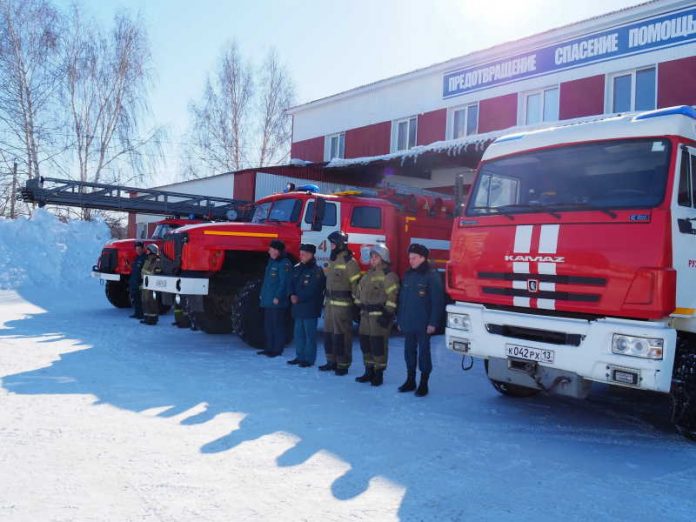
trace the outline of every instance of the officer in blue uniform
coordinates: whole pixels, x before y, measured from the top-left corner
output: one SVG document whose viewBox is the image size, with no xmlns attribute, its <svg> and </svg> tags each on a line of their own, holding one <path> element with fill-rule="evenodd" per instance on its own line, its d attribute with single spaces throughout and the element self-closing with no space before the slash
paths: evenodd
<svg viewBox="0 0 696 522">
<path fill-rule="evenodd" d="M 260 294 L 260 304 L 264 311 L 264 325 L 266 344 L 266 349 L 257 353 L 271 357 L 281 356 L 287 337 L 286 330 L 286 320 L 289 304 L 289 286 L 292 264 L 286 256 L 284 243 L 279 240 L 273 240 L 270 244 L 268 251 L 269 255 L 269 260 L 267 264 Z"/>
<path fill-rule="evenodd" d="M 317 264 L 314 256 L 316 251 L 315 245 L 303 243 L 300 247 L 300 261 L 293 269 L 290 281 L 290 297 L 292 305 L 292 315 L 294 319 L 294 340 L 296 351 L 296 357 L 288 362 L 288 364 L 309 367 L 316 362 L 317 346 L 316 340 L 318 319 L 321 313 L 324 296 L 326 279 L 323 270 Z"/>
<path fill-rule="evenodd" d="M 428 394 L 428 382 L 432 367 L 430 337 L 441 323 L 444 311 L 445 297 L 441 278 L 438 272 L 428 262 L 429 251 L 424 245 L 413 243 L 408 250 L 410 268 L 404 276 L 399 295 L 399 304 L 397 313 L 399 329 L 405 334 L 405 357 L 407 369 L 407 378 L 403 385 L 398 388 L 401 393 L 416 390 L 416 396 L 422 397 Z M 416 370 L 417 362 L 421 372 L 420 383 L 416 389 Z"/>
<path fill-rule="evenodd" d="M 129 280 L 129 293 L 134 311 L 130 318 L 143 319 L 143 313 L 141 289 L 142 277 L 142 269 L 147 256 L 145 252 L 143 242 L 141 241 L 136 241 L 135 243 L 136 257 L 131 267 L 131 272 Z"/>
</svg>

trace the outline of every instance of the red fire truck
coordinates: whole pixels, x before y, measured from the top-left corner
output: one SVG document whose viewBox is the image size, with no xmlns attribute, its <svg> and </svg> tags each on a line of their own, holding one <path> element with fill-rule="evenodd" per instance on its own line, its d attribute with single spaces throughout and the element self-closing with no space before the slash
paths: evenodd
<svg viewBox="0 0 696 522">
<path fill-rule="evenodd" d="M 448 306 L 446 341 L 450 349 L 485 360 L 487 375 L 499 393 L 525 397 L 541 390 L 581 398 L 587 396 L 592 382 L 673 394 L 673 422 L 685 434 L 696 437 L 696 186 L 696 109 L 684 106 L 507 136 L 497 139 L 485 152 L 463 214 L 453 224 L 451 258 L 447 268 L 447 289 L 455 303 Z"/>
<path fill-rule="evenodd" d="M 165 237 L 162 253 L 164 275 L 147 277 L 144 282 L 145 287 L 164 295 L 163 302 L 178 300 L 193 317 L 198 327 L 209 333 L 235 332 L 251 346 L 260 346 L 263 341 L 262 315 L 259 306 L 259 295 L 269 242 L 274 239 L 284 240 L 289 256 L 294 260 L 298 259 L 300 243 L 310 243 L 317 246 L 317 260 L 320 265 L 327 262 L 331 251 L 326 237 L 333 231 L 342 230 L 348 234 L 350 247 L 363 268 L 367 268 L 369 246 L 384 240 L 393 254 L 394 268 L 401 275 L 407 268 L 406 250 L 412 242 L 423 243 L 432 250 L 434 263 L 443 271 L 448 257 L 450 233 L 455 202 L 436 193 L 398 194 L 393 189 L 370 193 L 355 191 L 329 195 L 318 194 L 315 187 L 300 187 L 281 194 L 276 194 L 257 201 L 251 222 L 193 225 L 180 228 Z"/>
</svg>

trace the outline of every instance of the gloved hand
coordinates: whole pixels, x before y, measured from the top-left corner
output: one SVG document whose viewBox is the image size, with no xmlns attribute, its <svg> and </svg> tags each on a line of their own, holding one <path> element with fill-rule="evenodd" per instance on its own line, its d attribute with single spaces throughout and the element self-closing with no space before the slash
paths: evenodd
<svg viewBox="0 0 696 522">
<path fill-rule="evenodd" d="M 384 328 L 390 328 L 393 320 L 393 314 L 383 310 L 382 315 L 378 316 L 377 322 L 380 326 Z"/>
</svg>

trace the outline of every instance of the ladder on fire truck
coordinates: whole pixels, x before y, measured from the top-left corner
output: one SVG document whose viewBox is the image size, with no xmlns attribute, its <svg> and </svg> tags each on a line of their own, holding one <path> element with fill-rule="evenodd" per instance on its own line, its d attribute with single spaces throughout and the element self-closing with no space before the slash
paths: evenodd
<svg viewBox="0 0 696 522">
<path fill-rule="evenodd" d="M 213 220 L 237 220 L 251 208 L 251 202 L 234 199 L 197 195 L 168 191 L 130 187 L 126 186 L 78 181 L 45 177 L 29 179 L 21 192 L 22 201 L 38 204 L 40 208 L 48 204 L 111 211 L 130 212 L 142 214 L 161 215 Z"/>
</svg>

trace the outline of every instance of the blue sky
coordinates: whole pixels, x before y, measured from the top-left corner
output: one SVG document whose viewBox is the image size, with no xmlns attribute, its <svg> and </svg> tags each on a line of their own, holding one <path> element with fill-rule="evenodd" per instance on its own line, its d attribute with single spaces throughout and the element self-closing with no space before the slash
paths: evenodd
<svg viewBox="0 0 696 522">
<path fill-rule="evenodd" d="M 153 120 L 168 127 L 171 144 L 173 148 L 188 124 L 188 102 L 199 97 L 207 74 L 213 70 L 222 45 L 236 39 L 246 57 L 259 63 L 271 47 L 276 47 L 294 79 L 298 102 L 305 102 L 501 43 L 639 3 L 635 0 L 350 0 L 343 1 L 325 0 L 99 0 L 82 2 L 90 13 L 107 22 L 119 8 L 141 14 L 148 28 L 153 54 L 156 81 L 151 93 Z M 162 174 L 169 178 L 175 175 L 176 165 L 170 161 Z M 59 0 L 60 4 L 68 5 L 69 0 Z"/>
</svg>

